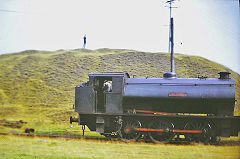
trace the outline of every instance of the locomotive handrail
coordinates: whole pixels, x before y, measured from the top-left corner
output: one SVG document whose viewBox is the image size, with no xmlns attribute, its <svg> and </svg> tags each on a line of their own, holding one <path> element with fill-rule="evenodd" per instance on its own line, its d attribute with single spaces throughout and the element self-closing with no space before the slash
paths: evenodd
<svg viewBox="0 0 240 159">
<path fill-rule="evenodd" d="M 166 115 L 176 115 L 176 113 L 160 112 L 155 111 L 143 110 L 139 110 L 133 109 L 135 110 L 129 109 L 128 112 L 132 112 L 141 113 L 146 113 L 153 114 Z"/>
<path fill-rule="evenodd" d="M 193 83 L 189 84 L 185 83 L 126 83 L 126 85 L 137 85 L 141 84 L 141 85 L 145 84 L 150 85 L 154 85 L 169 86 L 200 86 L 204 85 L 209 86 L 221 86 L 225 85 L 228 86 L 230 85 L 231 86 L 235 84 L 228 84 L 230 83 L 225 84 L 227 83 L 221 84 L 217 84 L 205 83 L 207 84 L 203 83 Z"/>
</svg>

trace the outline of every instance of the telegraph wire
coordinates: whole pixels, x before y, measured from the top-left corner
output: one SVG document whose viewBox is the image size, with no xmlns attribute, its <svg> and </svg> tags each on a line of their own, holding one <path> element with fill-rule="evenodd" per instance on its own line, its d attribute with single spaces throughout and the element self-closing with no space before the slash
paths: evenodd
<svg viewBox="0 0 240 159">
<path fill-rule="evenodd" d="M 0 9 L 0 12 L 13 13 L 27 14 L 28 14 L 28 12 L 16 11 L 12 10 Z"/>
</svg>

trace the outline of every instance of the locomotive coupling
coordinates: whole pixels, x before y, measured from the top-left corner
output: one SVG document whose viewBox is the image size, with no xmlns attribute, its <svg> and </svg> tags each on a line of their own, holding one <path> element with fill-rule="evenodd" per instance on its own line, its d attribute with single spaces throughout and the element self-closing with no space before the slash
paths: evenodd
<svg viewBox="0 0 240 159">
<path fill-rule="evenodd" d="M 70 124 L 72 124 L 74 122 L 80 123 L 78 122 L 80 121 L 79 118 L 75 118 L 71 116 L 70 119 Z"/>
</svg>

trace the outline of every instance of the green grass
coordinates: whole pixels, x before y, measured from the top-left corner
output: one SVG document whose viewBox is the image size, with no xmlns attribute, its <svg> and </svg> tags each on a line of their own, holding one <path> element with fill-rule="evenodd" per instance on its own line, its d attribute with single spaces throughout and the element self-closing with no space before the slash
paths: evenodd
<svg viewBox="0 0 240 159">
<path fill-rule="evenodd" d="M 52 138 L 40 137 L 29 137 L 9 136 L 4 136 L 0 135 L 0 159 L 29 158 L 29 159 L 34 158 L 74 158 L 126 158 L 159 158 L 170 159 L 178 158 L 187 159 L 198 158 L 211 159 L 215 158 L 220 159 L 226 159 L 230 158 L 232 159 L 236 159 L 240 157 L 240 146 L 223 146 L 203 145 L 199 144 L 185 145 L 163 144 L 135 143 L 127 143 L 112 141 L 91 140 L 81 139 Z"/>
<path fill-rule="evenodd" d="M 80 139 L 26 137 L 20 136 L 6 136 L 0 135 L 0 158 L 64 158 L 185 158 L 240 158 L 239 154 L 240 146 L 219 146 L 195 144 L 187 145 L 162 144 L 142 143 L 125 143 L 117 141 L 109 141 L 103 140 L 104 137 L 86 128 L 86 138 L 90 138 L 90 140 L 85 140 L 80 136 L 82 131 L 80 126 L 75 123 L 70 128 L 69 119 L 70 116 L 77 116 L 72 107 L 74 100 L 74 87 L 88 79 L 88 73 L 93 72 L 120 72 L 125 71 L 137 77 L 162 77 L 163 72 L 170 71 L 169 54 L 165 53 L 145 53 L 132 50 L 118 49 L 105 49 L 92 50 L 80 49 L 72 50 L 44 51 L 30 50 L 12 54 L 0 55 L 0 120 L 5 119 L 11 122 L 22 120 L 28 122 L 20 128 L 14 128 L 5 126 L 0 123 L 0 133 L 16 134 L 20 134 L 24 133 L 25 128 L 35 128 L 35 135 L 48 136 L 57 136 L 55 135 L 75 137 Z M 236 85 L 236 97 L 240 102 L 240 76 L 228 68 L 216 63 L 200 57 L 180 54 L 176 54 L 175 58 L 176 64 L 176 73 L 181 77 L 193 78 L 199 76 L 206 76 L 214 78 L 218 78 L 218 72 L 223 71 L 228 71 L 232 73 L 231 77 L 235 79 Z M 238 102 L 235 108 L 235 115 L 240 115 L 240 103 Z M 225 138 L 222 143 L 234 142 L 238 138 Z"/>
<path fill-rule="evenodd" d="M 3 119 L 14 121 L 22 120 L 28 122 L 18 131 L 23 132 L 25 127 L 29 127 L 33 128 L 37 131 L 47 133 L 47 131 L 56 131 L 51 129 L 43 129 L 43 127 L 52 127 L 56 130 L 69 126 L 69 116 L 78 116 L 71 107 L 74 102 L 74 87 L 79 84 L 88 80 L 88 73 L 93 72 L 120 72 L 125 71 L 131 75 L 136 75 L 136 77 L 162 77 L 163 73 L 170 70 L 170 65 L 169 61 L 170 55 L 167 53 L 148 53 L 122 49 L 105 49 L 92 50 L 80 49 L 73 50 L 43 51 L 30 50 L 12 54 L 0 55 L 0 120 Z M 236 97 L 240 102 L 240 76 L 228 68 L 216 63 L 200 57 L 194 56 L 189 56 L 181 54 L 176 54 L 175 58 L 176 64 L 176 72 L 179 77 L 186 77 L 191 78 L 199 76 L 206 76 L 214 78 L 218 78 L 218 72 L 223 71 L 228 71 L 232 73 L 231 77 L 235 79 L 236 85 Z M 240 103 L 238 102 L 235 107 L 235 115 L 239 115 L 240 111 Z M 0 131 L 17 131 L 10 128 L 0 127 Z"/>
</svg>

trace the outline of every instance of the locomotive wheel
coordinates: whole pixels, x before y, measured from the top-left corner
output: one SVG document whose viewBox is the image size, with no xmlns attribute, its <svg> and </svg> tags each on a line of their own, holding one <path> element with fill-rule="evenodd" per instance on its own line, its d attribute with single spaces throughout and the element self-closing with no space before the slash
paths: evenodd
<svg viewBox="0 0 240 159">
<path fill-rule="evenodd" d="M 135 141 L 139 139 L 141 136 L 142 135 L 141 132 L 135 130 L 136 128 L 140 128 L 142 127 L 141 123 L 137 120 L 131 119 L 127 119 L 129 120 L 123 120 L 122 127 L 119 132 L 119 135 L 122 140 L 127 142 L 131 141 Z"/>
<path fill-rule="evenodd" d="M 161 129 L 166 130 L 162 132 L 154 131 L 149 131 L 148 134 L 151 140 L 156 143 L 166 143 L 170 141 L 174 136 L 174 132 L 173 134 L 172 131 L 174 127 L 175 126 L 171 123 L 165 121 L 161 121 L 155 120 L 156 121 L 152 121 L 149 125 L 149 129 Z"/>
<path fill-rule="evenodd" d="M 209 142 L 209 141 L 211 138 L 211 130 L 212 128 L 210 124 L 205 122 L 197 121 L 191 121 L 187 123 L 184 127 L 185 130 L 200 130 L 203 132 L 201 133 L 188 133 L 184 134 L 185 138 L 190 142 L 193 141 L 200 142 L 198 141 L 205 142 Z"/>
</svg>

